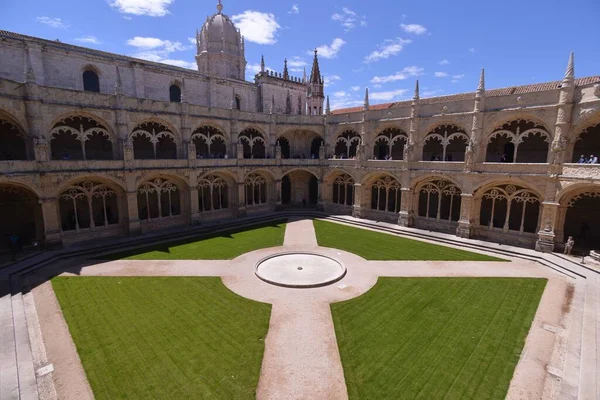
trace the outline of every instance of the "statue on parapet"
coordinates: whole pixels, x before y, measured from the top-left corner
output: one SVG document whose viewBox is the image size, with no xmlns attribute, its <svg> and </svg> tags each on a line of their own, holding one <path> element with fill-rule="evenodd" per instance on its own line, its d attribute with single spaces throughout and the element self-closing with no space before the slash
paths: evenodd
<svg viewBox="0 0 600 400">
<path fill-rule="evenodd" d="M 567 255 L 571 255 L 572 250 L 574 246 L 575 242 L 572 236 L 569 236 L 567 241 L 565 244 L 564 254 Z"/>
</svg>

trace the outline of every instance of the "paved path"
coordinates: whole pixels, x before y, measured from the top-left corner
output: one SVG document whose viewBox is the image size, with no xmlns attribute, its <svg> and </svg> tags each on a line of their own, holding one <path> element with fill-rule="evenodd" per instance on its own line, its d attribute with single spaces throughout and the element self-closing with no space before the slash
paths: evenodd
<svg viewBox="0 0 600 400">
<path fill-rule="evenodd" d="M 545 277 L 549 281 L 509 391 L 509 398 L 541 398 L 548 383 L 546 368 L 557 357 L 564 359 L 566 350 L 555 350 L 555 334 L 543 327 L 560 327 L 565 322 L 561 307 L 568 284 L 567 278 L 535 262 L 514 259 L 511 263 L 479 262 L 421 262 L 367 261 L 353 254 L 338 250 L 318 247 L 311 220 L 299 220 L 288 222 L 283 247 L 253 251 L 229 261 L 117 261 L 79 266 L 58 265 L 54 271 L 47 269 L 46 274 L 58 273 L 87 276 L 221 276 L 225 285 L 234 292 L 247 298 L 272 304 L 272 312 L 257 394 L 257 399 L 347 399 L 347 394 L 329 304 L 359 296 L 375 285 L 379 276 L 468 276 Z M 341 281 L 327 287 L 307 289 L 290 289 L 267 284 L 254 275 L 255 264 L 264 257 L 291 249 L 302 251 L 310 251 L 337 259 L 347 267 L 347 274 Z M 55 329 L 51 335 L 44 334 L 49 359 L 55 363 L 55 380 L 66 383 L 57 389 L 60 398 L 76 398 L 75 394 L 86 387 L 85 374 L 73 372 L 73 366 L 82 370 L 78 357 L 72 356 L 68 361 L 55 352 L 63 350 L 63 355 L 77 353 L 65 351 L 64 346 L 73 346 L 66 325 L 55 322 L 63 317 L 57 305 L 46 293 L 40 296 L 34 291 L 43 332 L 45 324 L 54 324 Z M 597 313 L 597 309 L 585 311 Z M 41 308 L 39 301 L 46 302 Z M 42 282 L 48 277 L 40 276 Z"/>
</svg>

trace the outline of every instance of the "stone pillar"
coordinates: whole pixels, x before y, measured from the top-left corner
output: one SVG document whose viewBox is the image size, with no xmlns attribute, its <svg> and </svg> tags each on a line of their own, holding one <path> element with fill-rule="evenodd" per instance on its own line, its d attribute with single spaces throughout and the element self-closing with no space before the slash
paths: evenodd
<svg viewBox="0 0 600 400">
<path fill-rule="evenodd" d="M 352 212 L 352 216 L 356 218 L 361 218 L 363 217 L 362 210 L 362 198 L 363 194 L 362 185 L 358 183 L 354 183 L 354 203 Z"/>
<path fill-rule="evenodd" d="M 197 186 L 189 186 L 190 200 L 190 225 L 199 225 L 200 223 L 199 205 L 198 190 Z"/>
<path fill-rule="evenodd" d="M 317 203 L 316 207 L 317 211 L 324 211 L 323 198 L 322 199 L 323 188 L 323 184 L 324 184 L 323 180 L 318 179 L 318 192 Z"/>
<path fill-rule="evenodd" d="M 41 137 L 42 138 L 34 138 L 34 148 L 35 160 L 39 162 L 45 162 L 50 161 L 50 148 L 48 142 L 45 138 Z"/>
<path fill-rule="evenodd" d="M 324 160 L 325 158 L 325 146 L 322 144 L 319 149 L 319 158 L 320 160 Z"/>
<path fill-rule="evenodd" d="M 44 240 L 46 248 L 51 248 L 60 247 L 62 244 L 61 232 L 60 217 L 58 211 L 58 199 L 54 198 L 50 198 L 46 199 L 40 199 L 41 206 L 44 225 Z"/>
<path fill-rule="evenodd" d="M 244 217 L 247 215 L 246 206 L 245 190 L 246 188 L 245 182 L 239 182 L 238 185 L 238 217 Z"/>
<path fill-rule="evenodd" d="M 402 188 L 400 212 L 398 220 L 398 225 L 405 227 L 410 227 L 414 224 L 412 212 L 412 196 L 413 194 L 411 188 Z"/>
<path fill-rule="evenodd" d="M 277 145 L 276 144 L 275 151 L 275 157 L 277 160 L 281 160 L 282 155 L 281 150 L 281 146 Z"/>
<path fill-rule="evenodd" d="M 139 216 L 137 194 L 137 190 L 131 192 L 127 192 L 127 218 L 129 234 L 131 236 L 141 235 L 142 233 Z"/>
<path fill-rule="evenodd" d="M 463 193 L 461 196 L 461 205 L 460 216 L 456 233 L 457 236 L 463 238 L 472 238 L 472 229 L 473 229 L 471 221 L 472 221 L 473 199 L 473 194 Z"/>
<path fill-rule="evenodd" d="M 280 211 L 283 209 L 282 202 L 282 185 L 281 187 L 282 182 L 281 180 L 277 180 L 275 181 L 276 187 L 276 211 Z"/>
<path fill-rule="evenodd" d="M 194 143 L 192 142 L 188 142 L 186 143 L 187 151 L 187 156 L 188 160 L 194 160 L 197 158 L 196 147 Z"/>
<path fill-rule="evenodd" d="M 535 247 L 536 251 L 547 253 L 553 252 L 555 244 L 555 240 L 556 236 L 554 230 L 556 225 L 556 221 L 558 213 L 559 203 L 550 201 L 542 203 L 542 214 L 541 223 L 542 225 L 538 233 L 538 239 Z"/>
<path fill-rule="evenodd" d="M 123 158 L 125 162 L 130 162 L 134 160 L 134 152 L 133 143 L 126 140 L 122 142 L 123 150 Z"/>
<path fill-rule="evenodd" d="M 238 142 L 236 149 L 237 149 L 237 153 L 236 156 L 238 160 L 240 160 L 244 159 L 244 157 L 243 144 L 239 143 Z"/>
</svg>

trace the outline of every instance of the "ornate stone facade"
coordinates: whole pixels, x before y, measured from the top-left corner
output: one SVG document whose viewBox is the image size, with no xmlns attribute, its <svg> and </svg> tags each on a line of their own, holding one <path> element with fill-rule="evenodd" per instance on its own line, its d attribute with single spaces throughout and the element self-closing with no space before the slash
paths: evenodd
<svg viewBox="0 0 600 400">
<path fill-rule="evenodd" d="M 17 229 L 23 238 L 53 246 L 100 238 L 142 234 L 148 231 L 279 210 L 287 205 L 312 206 L 325 211 L 399 223 L 403 225 L 552 251 L 570 234 L 581 244 L 597 233 L 600 222 L 600 164 L 574 164 L 576 145 L 600 154 L 600 106 L 599 77 L 575 79 L 572 55 L 563 81 L 486 91 L 483 70 L 477 92 L 425 99 L 419 97 L 418 82 L 412 101 L 378 105 L 370 105 L 367 92 L 364 107 L 330 111 L 328 101 L 323 115 L 324 93 L 316 54 L 310 78 L 297 79 L 263 70 L 257 76 L 254 84 L 244 81 L 243 41 L 234 27 L 224 44 L 231 47 L 232 58 L 213 71 L 209 65 L 216 60 L 211 21 L 229 22 L 219 11 L 198 34 L 198 72 L 0 31 L 0 219 L 6 222 L 2 235 Z M 98 81 L 89 81 L 86 71 L 94 71 Z"/>
</svg>

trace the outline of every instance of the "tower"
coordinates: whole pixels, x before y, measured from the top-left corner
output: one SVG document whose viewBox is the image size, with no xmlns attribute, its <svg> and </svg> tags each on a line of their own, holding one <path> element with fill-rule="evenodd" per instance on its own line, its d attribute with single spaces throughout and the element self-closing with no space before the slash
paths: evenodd
<svg viewBox="0 0 600 400">
<path fill-rule="evenodd" d="M 323 106 L 325 98 L 324 95 L 324 81 L 320 73 L 319 63 L 318 60 L 317 51 L 315 48 L 314 54 L 314 58 L 308 86 L 307 99 L 307 105 L 310 115 L 323 115 Z"/>
</svg>

